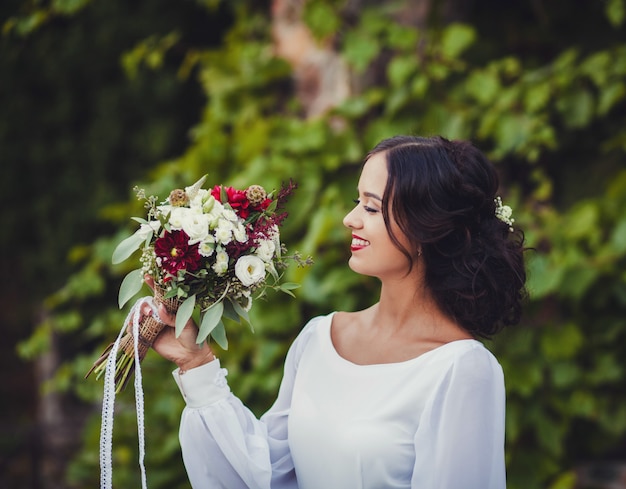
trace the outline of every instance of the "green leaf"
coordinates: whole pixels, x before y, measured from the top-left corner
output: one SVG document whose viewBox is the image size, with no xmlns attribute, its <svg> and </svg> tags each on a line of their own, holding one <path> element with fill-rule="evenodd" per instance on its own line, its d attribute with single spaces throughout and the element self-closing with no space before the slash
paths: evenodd
<svg viewBox="0 0 626 489">
<path fill-rule="evenodd" d="M 613 230 L 610 240 L 611 245 L 616 253 L 622 253 L 626 252 L 626 218 L 618 221 Z"/>
<path fill-rule="evenodd" d="M 563 123 L 569 128 L 575 129 L 585 127 L 590 123 L 595 111 L 595 101 L 594 97 L 590 91 L 582 88 L 563 95 L 557 102 L 556 105 L 562 115 Z"/>
<path fill-rule="evenodd" d="M 56 12 L 67 15 L 71 15 L 74 14 L 82 9 L 87 5 L 92 2 L 89 0 L 53 0 L 52 5 L 53 8 Z"/>
<path fill-rule="evenodd" d="M 441 42 L 441 48 L 445 56 L 449 58 L 456 58 L 464 51 L 469 48 L 476 38 L 476 33 L 473 27 L 463 24 L 455 23 L 450 25 L 444 30 Z"/>
<path fill-rule="evenodd" d="M 229 301 L 225 301 L 224 306 L 223 316 L 234 321 L 239 323 L 240 321 L 240 317 L 237 313 L 231 300 L 227 300 Z"/>
<path fill-rule="evenodd" d="M 176 333 L 176 337 L 179 337 L 188 321 L 192 316 L 195 305 L 196 299 L 196 295 L 192 295 L 183 301 L 179 307 L 176 316 L 175 329 Z"/>
<path fill-rule="evenodd" d="M 343 48 L 343 53 L 345 57 L 354 67 L 358 73 L 363 73 L 376 56 L 380 53 L 381 47 L 379 40 L 372 36 L 361 32 L 347 31 Z"/>
<path fill-rule="evenodd" d="M 291 290 L 296 289 L 301 287 L 301 285 L 297 283 L 291 282 L 286 282 L 280 285 L 281 290 Z"/>
<path fill-rule="evenodd" d="M 387 75 L 392 86 L 397 87 L 405 86 L 409 79 L 416 71 L 418 67 L 418 65 L 415 55 L 408 56 L 396 57 L 392 59 L 387 68 Z"/>
<path fill-rule="evenodd" d="M 118 264 L 125 260 L 133 254 L 139 247 L 144 240 L 144 238 L 137 233 L 135 233 L 118 244 L 113 253 L 112 258 L 112 264 Z"/>
<path fill-rule="evenodd" d="M 541 351 L 544 357 L 550 360 L 567 360 L 572 359 L 585 344 L 585 338 L 577 325 L 570 323 L 559 327 L 551 327 L 543 330 L 540 340 L 540 345 Z"/>
<path fill-rule="evenodd" d="M 205 311 L 204 311 L 201 322 L 197 339 L 197 343 L 203 343 L 222 319 L 224 308 L 223 300 L 219 302 L 215 303 Z"/>
<path fill-rule="evenodd" d="M 211 336 L 220 347 L 224 350 L 228 350 L 228 342 L 225 329 L 224 323 L 220 320 L 211 333 Z"/>
<path fill-rule="evenodd" d="M 121 283 L 118 296 L 118 302 L 120 310 L 129 299 L 139 292 L 143 284 L 143 274 L 142 269 L 136 269 L 127 274 Z"/>
<path fill-rule="evenodd" d="M 623 23 L 626 16 L 626 9 L 624 5 L 624 0 L 609 0 L 606 4 L 605 11 L 607 17 L 610 23 L 616 28 L 620 27 Z"/>
<path fill-rule="evenodd" d="M 496 99 L 501 89 L 501 84 L 498 74 L 492 71 L 483 71 L 475 71 L 470 74 L 465 84 L 465 88 L 471 96 L 472 96 L 482 104 L 490 104 Z"/>
<path fill-rule="evenodd" d="M 248 312 L 236 301 L 231 301 L 231 303 L 234 308 L 234 309 L 238 315 L 248 323 L 252 331 L 254 332 L 254 329 L 251 323 Z"/>
</svg>

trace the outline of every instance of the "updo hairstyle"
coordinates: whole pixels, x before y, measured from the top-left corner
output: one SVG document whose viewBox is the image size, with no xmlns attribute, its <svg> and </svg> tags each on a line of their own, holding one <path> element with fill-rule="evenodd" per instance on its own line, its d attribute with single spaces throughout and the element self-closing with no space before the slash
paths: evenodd
<svg viewBox="0 0 626 489">
<path fill-rule="evenodd" d="M 495 216 L 495 199 L 499 181 L 495 168 L 479 150 L 467 141 L 450 141 L 442 137 L 397 136 L 380 142 L 368 155 L 384 152 L 387 160 L 388 178 L 383 198 L 383 215 L 387 229 L 394 243 L 408 258 L 411 267 L 425 266 L 425 283 L 440 309 L 475 337 L 489 338 L 505 326 L 519 323 L 525 294 L 524 237 L 522 231 L 511 232 L 508 225 Z M 402 246 L 392 231 L 390 213 L 410 242 L 411 250 Z M 420 262 L 416 264 L 415 259 L 420 254 Z"/>
</svg>

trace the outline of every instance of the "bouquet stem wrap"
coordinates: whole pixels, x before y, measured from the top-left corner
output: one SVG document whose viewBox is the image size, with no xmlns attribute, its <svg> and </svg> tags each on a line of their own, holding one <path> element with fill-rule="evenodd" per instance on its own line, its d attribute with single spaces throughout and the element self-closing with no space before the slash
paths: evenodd
<svg viewBox="0 0 626 489">
<path fill-rule="evenodd" d="M 154 323 L 161 323 L 159 330 L 164 326 L 158 319 L 155 305 L 151 297 L 145 297 L 137 301 L 129 313 L 116 340 L 103 355 L 106 359 L 100 442 L 100 464 L 101 472 L 100 481 L 101 489 L 112 489 L 112 442 L 115 398 L 117 390 L 118 367 L 116 364 L 117 354 L 123 342 L 133 340 L 128 346 L 132 354 L 132 359 L 135 371 L 134 387 L 138 430 L 139 456 L 139 462 L 141 473 L 142 489 L 147 489 L 147 483 L 144 462 L 145 452 L 144 401 L 140 363 L 140 347 L 144 346 L 140 339 L 140 328 L 151 328 L 151 333 L 143 333 L 157 336 L 153 332 L 158 326 L 154 327 Z M 140 324 L 141 306 L 146 303 L 150 305 L 156 318 L 146 316 Z M 126 330 L 132 325 L 130 333 Z M 145 346 L 145 351 L 150 347 Z M 123 353 L 123 357 L 127 354 Z"/>
<path fill-rule="evenodd" d="M 124 334 L 121 338 L 117 350 L 113 351 L 114 343 L 110 344 L 96 361 L 85 377 L 89 376 L 92 372 L 96 372 L 96 378 L 100 378 L 107 366 L 108 360 L 111 356 L 116 357 L 115 372 L 114 376 L 116 393 L 121 392 L 126 386 L 138 363 L 144 359 L 148 351 L 165 325 L 161 322 L 157 312 L 156 304 L 162 303 L 169 313 L 176 313 L 180 302 L 175 298 L 164 299 L 164 289 L 157 287 L 155 291 L 155 296 L 149 302 L 153 312 L 153 316 L 144 316 L 138 324 L 138 334 L 136 339 L 130 329 L 132 319 L 130 314 L 124 323 L 124 327 L 120 334 Z M 137 302 L 133 307 L 131 314 L 138 306 L 139 302 L 144 303 L 148 302 L 146 297 Z M 137 309 L 137 314 L 141 317 L 140 313 Z"/>
</svg>

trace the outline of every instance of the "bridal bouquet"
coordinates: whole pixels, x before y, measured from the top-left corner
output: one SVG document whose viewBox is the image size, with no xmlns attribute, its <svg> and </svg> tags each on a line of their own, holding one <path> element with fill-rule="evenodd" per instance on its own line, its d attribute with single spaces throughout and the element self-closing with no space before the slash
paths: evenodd
<svg viewBox="0 0 626 489">
<path fill-rule="evenodd" d="M 176 314 L 175 329 L 178 336 L 195 310 L 199 313 L 197 342 L 201 343 L 211 337 L 224 349 L 228 347 L 223 317 L 250 323 L 248 315 L 254 297 L 259 298 L 269 286 L 291 295 L 297 284 L 280 282 L 288 258 L 301 265 L 310 264 L 310 259 L 302 260 L 299 254 L 285 255 L 286 250 L 280 240 L 279 228 L 287 215 L 281 207 L 296 186 L 290 182 L 275 193 L 268 194 L 260 185 L 252 185 L 243 190 L 217 185 L 210 190 L 202 189 L 205 176 L 192 186 L 173 190 L 165 202 L 159 203 L 156 196 L 147 197 L 143 189 L 135 188 L 139 199 L 146 200 L 147 218 L 132 218 L 141 225 L 137 231 L 118 245 L 113 254 L 113 264 L 127 260 L 136 250 L 141 250 L 140 268 L 132 271 L 122 281 L 119 293 L 120 308 L 141 290 L 144 275 L 148 274 L 154 279 L 155 287 L 154 301 L 162 303 L 169 312 Z M 163 326 L 156 315 L 143 317 L 136 339 L 130 330 L 132 319 L 129 313 L 127 330 L 115 352 L 115 392 L 123 390 L 135 367 L 136 359 L 142 360 Z M 109 345 L 88 374 L 95 372 L 98 379 L 103 374 L 113 345 Z M 137 303 L 135 317 L 139 317 Z"/>
</svg>

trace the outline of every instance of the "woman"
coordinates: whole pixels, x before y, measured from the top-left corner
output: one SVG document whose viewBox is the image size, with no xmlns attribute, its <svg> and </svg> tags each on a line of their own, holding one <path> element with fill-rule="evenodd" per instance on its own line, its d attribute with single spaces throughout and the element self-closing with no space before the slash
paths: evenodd
<svg viewBox="0 0 626 489">
<path fill-rule="evenodd" d="M 352 232 L 350 267 L 357 273 L 376 277 L 381 281 L 380 300 L 372 306 L 360 312 L 337 312 L 311 320 L 302 330 L 287 354 L 283 380 L 274 406 L 259 420 L 231 393 L 219 363 L 208 345 L 195 346 L 196 328 L 191 322 L 178 340 L 172 328 L 166 328 L 153 345 L 157 352 L 179 365 L 173 374 L 187 404 L 182 417 L 180 437 L 187 472 L 194 488 L 256 488 L 347 489 L 358 488 L 495 489 L 505 488 L 504 443 L 505 391 L 501 367 L 491 353 L 475 338 L 489 338 L 504 326 L 519 322 L 525 280 L 522 233 L 514 231 L 497 195 L 498 177 L 491 163 L 470 143 L 443 139 L 400 136 L 383 141 L 368 154 L 359 181 L 356 205 L 343 221 Z M 170 326 L 175 320 L 161 308 L 159 313 Z"/>
</svg>

